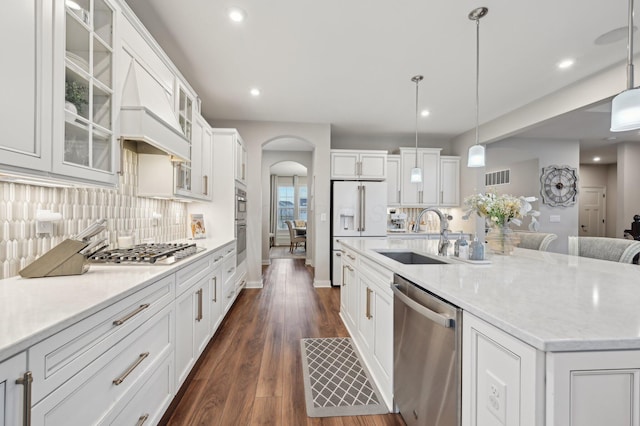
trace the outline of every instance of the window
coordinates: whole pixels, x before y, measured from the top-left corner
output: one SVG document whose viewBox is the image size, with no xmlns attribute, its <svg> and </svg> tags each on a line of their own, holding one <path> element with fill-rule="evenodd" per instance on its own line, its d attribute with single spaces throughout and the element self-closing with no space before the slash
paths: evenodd
<svg viewBox="0 0 640 426">
<path fill-rule="evenodd" d="M 277 230 L 288 231 L 285 221 L 290 220 L 302 220 L 307 221 L 307 190 L 306 177 L 290 176 L 278 176 L 277 181 Z"/>
</svg>

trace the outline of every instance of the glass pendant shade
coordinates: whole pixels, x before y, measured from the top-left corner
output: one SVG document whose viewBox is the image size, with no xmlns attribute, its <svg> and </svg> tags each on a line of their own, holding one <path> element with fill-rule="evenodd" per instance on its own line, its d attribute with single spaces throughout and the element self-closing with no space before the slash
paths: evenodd
<svg viewBox="0 0 640 426">
<path fill-rule="evenodd" d="M 640 129 L 640 88 L 627 90 L 617 95 L 612 101 L 611 124 L 611 132 L 618 132 Z"/>
<path fill-rule="evenodd" d="M 422 172 L 421 168 L 417 167 L 415 167 L 411 169 L 410 176 L 410 182 L 413 183 L 421 183 L 422 181 Z"/>
<path fill-rule="evenodd" d="M 479 144 L 475 144 L 469 148 L 468 157 L 468 162 L 467 167 L 485 167 L 485 150 L 484 146 Z"/>
</svg>

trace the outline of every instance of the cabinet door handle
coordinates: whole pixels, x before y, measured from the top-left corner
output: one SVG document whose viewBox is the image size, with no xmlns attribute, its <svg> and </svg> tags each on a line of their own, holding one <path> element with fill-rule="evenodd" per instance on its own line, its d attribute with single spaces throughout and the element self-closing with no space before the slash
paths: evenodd
<svg viewBox="0 0 640 426">
<path fill-rule="evenodd" d="M 198 296 L 198 311 L 197 315 L 195 319 L 199 322 L 202 320 L 203 316 L 202 312 L 203 292 L 202 288 L 200 288 L 196 293 Z"/>
<path fill-rule="evenodd" d="M 442 189 L 440 192 L 440 204 L 443 204 L 444 203 L 443 198 L 444 200 L 444 195 Z"/>
<path fill-rule="evenodd" d="M 212 300 L 214 301 L 212 302 L 217 302 L 217 276 L 215 277 L 213 277 L 213 287 L 214 295 Z"/>
<path fill-rule="evenodd" d="M 397 197 L 398 203 L 400 203 L 401 199 L 401 190 L 398 190 L 398 199 Z"/>
<path fill-rule="evenodd" d="M 344 265 L 342 267 L 342 286 L 346 286 L 345 275 L 345 268 L 348 266 Z"/>
<path fill-rule="evenodd" d="M 23 426 L 31 426 L 31 409 L 32 389 L 32 385 L 33 379 L 31 371 L 26 371 L 21 378 L 17 379 L 15 383 L 24 386 L 23 393 Z"/>
<path fill-rule="evenodd" d="M 145 358 L 149 356 L 150 352 L 147 352 L 140 354 L 138 358 L 123 374 L 123 375 L 118 378 L 115 379 L 111 382 L 116 386 L 121 384 L 131 373 L 136 368 L 140 365 Z"/>
<path fill-rule="evenodd" d="M 367 287 L 366 290 L 366 313 L 365 315 L 367 319 L 371 319 L 372 318 L 370 305 L 371 301 L 371 295 L 372 291 L 371 289 Z"/>
<path fill-rule="evenodd" d="M 207 196 L 209 195 L 208 184 L 208 176 L 204 174 L 203 179 L 204 190 L 203 193 L 206 197 Z"/>
<path fill-rule="evenodd" d="M 124 163 L 124 137 L 120 137 L 119 140 L 119 146 L 120 150 L 119 155 L 119 169 L 117 173 L 119 176 L 123 175 Z"/>
<path fill-rule="evenodd" d="M 113 325 L 118 326 L 122 325 L 123 324 L 130 319 L 141 312 L 146 309 L 151 305 L 149 304 L 144 304 L 142 305 L 141 305 L 135 310 L 124 317 L 120 319 L 113 322 Z"/>
<path fill-rule="evenodd" d="M 146 421 L 149 417 L 149 413 L 143 414 L 145 415 L 140 416 L 135 426 L 142 426 Z"/>
</svg>

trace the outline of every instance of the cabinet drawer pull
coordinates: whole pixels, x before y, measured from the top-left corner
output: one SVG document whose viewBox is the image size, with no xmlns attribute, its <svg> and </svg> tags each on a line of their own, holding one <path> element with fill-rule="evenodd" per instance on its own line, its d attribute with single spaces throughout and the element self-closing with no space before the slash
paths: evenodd
<svg viewBox="0 0 640 426">
<path fill-rule="evenodd" d="M 235 269 L 235 267 L 233 267 L 229 269 L 228 272 L 229 274 L 233 272 Z"/>
<path fill-rule="evenodd" d="M 122 325 L 124 323 L 150 306 L 151 305 L 147 303 L 147 304 L 140 305 L 137 309 L 132 312 L 128 314 L 124 317 L 120 319 L 113 322 L 113 325 L 118 326 Z"/>
<path fill-rule="evenodd" d="M 351 266 L 347 265 L 346 264 L 346 268 L 348 268 L 350 272 L 351 270 L 353 273 L 354 270 Z"/>
<path fill-rule="evenodd" d="M 216 262 L 222 259 L 223 259 L 224 256 L 220 256 L 215 258 L 214 257 L 214 262 Z"/>
<path fill-rule="evenodd" d="M 370 320 L 372 318 L 371 311 L 371 306 L 370 308 L 371 300 L 371 295 L 372 291 L 371 289 L 367 287 L 366 290 L 366 312 L 365 314 L 366 318 Z"/>
<path fill-rule="evenodd" d="M 140 417 L 135 425 L 136 426 L 142 426 L 146 421 L 149 417 L 149 413 L 146 413 Z"/>
<path fill-rule="evenodd" d="M 198 313 L 195 319 L 199 322 L 203 319 L 202 308 L 202 302 L 203 291 L 201 287 L 196 293 L 198 296 Z"/>
<path fill-rule="evenodd" d="M 115 386 L 120 385 L 134 369 L 138 367 L 141 362 L 147 357 L 148 357 L 150 353 L 149 352 L 145 352 L 145 353 L 140 354 L 138 359 L 127 369 L 121 377 L 117 378 L 112 381 Z"/>
<path fill-rule="evenodd" d="M 347 257 L 352 260 L 355 260 L 356 258 L 356 257 L 350 254 L 347 254 Z"/>
<path fill-rule="evenodd" d="M 32 385 L 33 379 L 31 371 L 27 371 L 21 378 L 17 379 L 15 383 L 20 385 L 24 385 L 23 396 L 23 426 L 31 426 L 31 407 Z"/>
</svg>

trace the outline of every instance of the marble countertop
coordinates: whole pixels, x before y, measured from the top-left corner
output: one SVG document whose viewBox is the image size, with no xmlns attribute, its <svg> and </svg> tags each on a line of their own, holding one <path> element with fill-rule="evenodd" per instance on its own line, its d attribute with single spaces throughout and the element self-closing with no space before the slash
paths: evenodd
<svg viewBox="0 0 640 426">
<path fill-rule="evenodd" d="M 196 241 L 198 247 L 204 247 L 206 250 L 171 265 L 108 265 L 92 264 L 87 272 L 82 275 L 26 279 L 18 276 L 0 280 L 0 361 L 5 359 L 54 334 L 72 324 L 139 290 L 147 284 L 159 280 L 231 241 L 211 238 Z"/>
<path fill-rule="evenodd" d="M 474 265 L 450 259 L 451 265 L 404 265 L 379 254 L 373 250 L 410 250 L 427 254 L 436 254 L 438 240 L 364 239 L 340 238 L 341 243 L 480 318 L 540 350 L 558 352 L 563 351 L 640 349 L 640 266 L 517 248 L 511 256 L 489 255 L 490 265 Z"/>
</svg>

